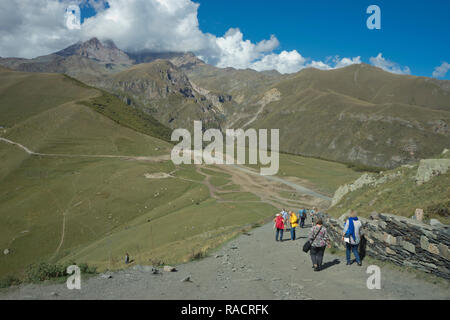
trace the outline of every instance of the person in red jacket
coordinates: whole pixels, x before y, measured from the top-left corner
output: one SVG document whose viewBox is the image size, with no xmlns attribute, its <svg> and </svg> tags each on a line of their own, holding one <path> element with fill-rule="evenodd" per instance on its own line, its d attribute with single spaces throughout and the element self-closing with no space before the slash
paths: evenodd
<svg viewBox="0 0 450 320">
<path fill-rule="evenodd" d="M 276 231 L 276 241 L 283 241 L 283 237 L 285 220 L 281 214 L 277 214 L 275 219 L 274 219 Z M 279 234 L 280 236 L 280 240 L 278 240 L 279 238 Z"/>
</svg>

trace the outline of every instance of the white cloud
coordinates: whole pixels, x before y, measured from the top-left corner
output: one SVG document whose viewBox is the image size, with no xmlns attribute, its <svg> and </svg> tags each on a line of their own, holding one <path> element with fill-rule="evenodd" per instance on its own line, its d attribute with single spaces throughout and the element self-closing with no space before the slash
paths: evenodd
<svg viewBox="0 0 450 320">
<path fill-rule="evenodd" d="M 85 20 L 80 29 L 69 30 L 66 25 L 65 12 L 68 5 L 74 3 L 74 0 L 11 0 L 0 2 L 0 56 L 7 57 L 14 56 L 30 58 L 58 51 L 78 41 L 96 37 L 100 39 L 112 39 L 118 47 L 128 51 L 166 51 L 193 52 L 208 63 L 221 67 L 252 68 L 259 71 L 275 69 L 282 73 L 292 73 L 307 67 L 313 67 L 326 70 L 345 66 L 354 63 L 360 63 L 360 57 L 337 59 L 330 64 L 305 58 L 296 50 L 273 53 L 279 45 L 278 39 L 272 34 L 269 39 L 254 43 L 245 39 L 239 28 L 230 28 L 222 37 L 202 32 L 199 27 L 198 16 L 199 4 L 189 0 L 75 0 L 81 6 L 89 5 L 97 9 L 97 14 Z M 107 1 L 109 8 L 105 6 Z"/>
<path fill-rule="evenodd" d="M 238 29 L 231 28 L 223 37 L 214 39 L 218 49 L 219 59 L 217 66 L 224 67 L 232 66 L 236 68 L 246 68 L 254 61 L 261 58 L 264 53 L 273 51 L 273 50 L 280 45 L 276 37 L 272 35 L 270 40 L 264 40 L 255 45 L 251 41 L 247 40 L 244 41 L 242 32 Z"/>
<path fill-rule="evenodd" d="M 330 70 L 334 68 L 330 66 L 331 65 L 325 63 L 321 61 L 315 61 L 313 60 L 312 62 L 308 64 L 308 67 L 310 67 L 322 70 Z"/>
<path fill-rule="evenodd" d="M 266 55 L 260 60 L 253 62 L 249 67 L 253 69 L 258 71 L 271 70 L 276 70 L 282 73 L 290 73 L 298 71 L 305 68 L 306 59 L 299 54 L 296 50 L 288 52 L 283 50 L 280 54 L 270 54 Z"/>
<path fill-rule="evenodd" d="M 402 69 L 402 67 L 396 63 L 388 60 L 383 57 L 381 52 L 376 57 L 372 57 L 369 59 L 371 63 L 371 64 L 384 70 L 392 73 L 399 74 L 409 74 L 411 73 L 410 68 L 406 66 Z"/>
<path fill-rule="evenodd" d="M 350 65 L 357 64 L 362 64 L 361 57 L 359 56 L 352 58 L 345 58 L 339 59 L 338 55 L 334 60 L 335 64 L 335 68 L 341 68 L 346 67 Z"/>
<path fill-rule="evenodd" d="M 434 72 L 433 70 L 432 76 L 436 78 L 440 78 L 445 77 L 445 76 L 450 68 L 450 64 L 446 62 L 444 62 L 439 66 L 435 67 Z"/>
<path fill-rule="evenodd" d="M 78 31 L 68 32 L 65 22 L 65 13 L 68 3 L 56 1 L 32 0 L 15 0 L 11 1 L 0 1 L 0 56 L 6 56 L 33 57 L 46 54 L 58 50 L 75 42 L 80 38 Z"/>
</svg>

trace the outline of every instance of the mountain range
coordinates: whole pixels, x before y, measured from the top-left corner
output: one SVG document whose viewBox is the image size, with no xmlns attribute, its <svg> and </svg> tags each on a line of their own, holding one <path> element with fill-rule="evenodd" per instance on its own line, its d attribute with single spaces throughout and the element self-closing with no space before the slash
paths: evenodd
<svg viewBox="0 0 450 320">
<path fill-rule="evenodd" d="M 205 128 L 257 128 L 280 128 L 280 150 L 284 152 L 323 158 L 348 163 L 355 163 L 378 167 L 391 168 L 435 155 L 450 147 L 450 81 L 435 80 L 431 78 L 392 74 L 367 64 L 358 64 L 339 69 L 325 71 L 311 68 L 304 69 L 294 74 L 281 74 L 276 71 L 237 70 L 232 68 L 220 68 L 208 65 L 191 53 L 163 52 L 127 53 L 121 50 L 110 40 L 102 41 L 95 38 L 85 42 L 80 42 L 58 52 L 33 59 L 11 58 L 0 58 L 0 65 L 15 70 L 31 72 L 63 73 L 95 87 L 101 88 L 118 97 L 131 106 L 155 118 L 168 128 L 192 128 L 193 120 L 202 120 Z"/>
</svg>

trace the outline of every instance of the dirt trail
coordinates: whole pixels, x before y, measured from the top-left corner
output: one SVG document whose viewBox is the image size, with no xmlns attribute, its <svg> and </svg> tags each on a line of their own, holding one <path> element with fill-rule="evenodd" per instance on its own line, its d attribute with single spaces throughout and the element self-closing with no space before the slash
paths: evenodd
<svg viewBox="0 0 450 320">
<path fill-rule="evenodd" d="M 199 181 L 177 177 L 170 176 L 179 179 L 205 185 L 210 193 L 210 197 L 214 199 L 219 203 L 234 203 L 241 202 L 250 203 L 254 202 L 261 203 L 266 203 L 278 208 L 284 207 L 287 208 L 313 207 L 314 206 L 325 209 L 329 204 L 329 199 L 318 199 L 311 196 L 308 192 L 303 192 L 306 188 L 294 183 L 284 180 L 280 178 L 272 179 L 268 176 L 261 176 L 255 171 L 245 168 L 241 170 L 235 170 L 239 166 L 229 165 L 220 165 L 212 167 L 207 167 L 203 165 L 197 165 L 195 170 L 206 178 L 202 181 Z M 210 180 L 213 176 L 201 170 L 201 168 L 207 168 L 208 170 L 215 171 L 219 173 L 228 173 L 231 177 L 231 182 L 227 184 L 234 184 L 240 186 L 240 191 L 231 191 L 222 189 L 225 185 L 221 187 L 217 187 L 211 184 Z M 224 200 L 221 196 L 226 194 L 245 192 L 254 194 L 260 199 L 256 201 L 246 200 Z M 301 195 L 298 200 L 294 199 L 290 199 L 280 196 L 278 192 L 297 192 L 302 189 Z"/>
<path fill-rule="evenodd" d="M 222 165 L 215 168 L 221 171 L 225 171 L 231 175 L 234 183 L 243 186 L 244 191 L 251 192 L 257 195 L 263 202 L 278 206 L 296 206 L 303 205 L 322 206 L 327 207 L 332 198 L 316 192 L 302 185 L 274 176 L 262 176 L 256 171 L 240 165 Z M 52 154 L 35 152 L 20 143 L 1 137 L 0 141 L 17 146 L 30 155 L 37 156 L 78 158 L 76 157 L 95 158 L 111 158 L 136 161 L 143 161 L 158 162 L 170 160 L 170 155 L 150 156 L 151 157 L 141 156 L 107 155 L 62 154 Z M 299 201 L 283 198 L 273 192 L 274 188 L 281 190 L 280 184 L 287 186 L 289 191 L 295 191 L 305 196 Z M 217 200 L 221 200 L 217 195 L 217 189 L 209 182 L 210 176 L 202 172 L 198 171 L 198 166 L 197 171 L 206 177 L 205 184 L 210 192 L 211 196 Z M 225 191 L 220 192 L 225 193 Z"/>
<path fill-rule="evenodd" d="M 100 275 L 87 279 L 82 279 L 82 290 L 68 290 L 64 284 L 52 285 L 25 285 L 0 292 L 0 299 L 181 299 L 228 299 L 232 300 L 249 299 L 293 299 L 297 300 L 322 299 L 450 299 L 450 292 L 448 284 L 433 284 L 417 278 L 414 274 L 400 271 L 390 267 L 381 267 L 381 290 L 369 290 L 366 285 L 369 276 L 366 272 L 368 266 L 367 262 L 363 262 L 363 267 L 359 267 L 355 264 L 347 267 L 343 258 L 326 252 L 324 262 L 325 269 L 320 272 L 314 272 L 308 255 L 300 251 L 309 228 L 297 230 L 298 241 L 290 241 L 285 233 L 284 242 L 275 242 L 272 224 L 267 224 L 230 242 L 205 259 L 177 266 L 178 272 L 166 273 L 161 270 L 159 274 L 153 274 L 150 266 L 132 266 L 126 270 Z M 189 276 L 191 281 L 187 282 L 181 281 Z"/>
<path fill-rule="evenodd" d="M 73 154 L 54 154 L 34 152 L 23 145 L 5 138 L 0 137 L 0 141 L 2 141 L 16 146 L 20 148 L 30 155 L 37 156 L 58 157 L 75 158 L 79 157 L 90 158 L 112 158 L 128 160 L 143 161 L 148 161 L 157 162 L 170 160 L 170 155 L 152 156 L 136 156 L 114 155 L 95 155 Z"/>
<path fill-rule="evenodd" d="M 331 198 L 325 195 L 321 194 L 303 186 L 281 178 L 276 176 L 265 176 L 266 179 L 272 181 L 284 184 L 303 194 L 318 198 L 323 200 L 330 201 L 331 201 Z M 259 175 L 259 173 L 255 171 L 245 167 L 238 165 L 233 165 L 233 167 L 241 171 L 242 171 L 246 172 L 252 175 Z"/>
</svg>

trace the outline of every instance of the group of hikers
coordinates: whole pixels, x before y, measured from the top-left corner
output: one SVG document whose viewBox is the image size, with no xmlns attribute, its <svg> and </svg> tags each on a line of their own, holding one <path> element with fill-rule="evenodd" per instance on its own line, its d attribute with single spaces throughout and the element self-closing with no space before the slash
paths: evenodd
<svg viewBox="0 0 450 320">
<path fill-rule="evenodd" d="M 276 236 L 275 238 L 277 242 L 283 242 L 283 236 L 285 231 L 290 231 L 292 241 L 296 241 L 296 228 L 305 228 L 305 222 L 309 215 L 311 222 L 311 228 L 308 234 L 307 241 L 303 247 L 303 251 L 310 252 L 310 254 L 314 271 L 321 271 L 323 259 L 326 247 L 331 248 L 331 242 L 326 228 L 323 224 L 322 216 L 317 207 L 310 209 L 302 208 L 297 213 L 283 209 L 276 216 L 274 220 L 274 229 L 276 229 Z M 343 228 L 342 239 L 345 243 L 346 247 L 346 252 L 347 266 L 352 264 L 351 256 L 352 252 L 359 267 L 363 265 L 358 251 L 362 233 L 362 225 L 357 216 L 357 212 L 352 209 L 349 216 L 345 221 Z M 130 260 L 130 256 L 127 252 L 125 255 L 125 264 L 130 264 L 135 260 Z"/>
<path fill-rule="evenodd" d="M 323 224 L 321 214 L 316 207 L 312 209 L 303 208 L 296 213 L 292 211 L 287 212 L 284 208 L 276 216 L 274 220 L 274 229 L 276 229 L 276 235 L 275 240 L 282 243 L 284 231 L 290 231 L 292 241 L 296 241 L 296 227 L 304 228 L 308 214 L 311 218 L 312 226 L 309 232 L 307 242 L 302 250 L 310 253 L 314 271 L 320 271 L 322 267 L 323 258 L 326 247 L 331 248 L 331 242 L 326 228 Z M 361 239 L 362 231 L 361 229 L 362 225 L 357 216 L 356 211 L 352 210 L 349 217 L 345 221 L 343 228 L 342 241 L 344 241 L 346 246 L 346 255 L 347 265 L 352 265 L 351 254 L 353 253 L 358 266 L 362 266 L 362 264 L 358 250 Z"/>
</svg>

